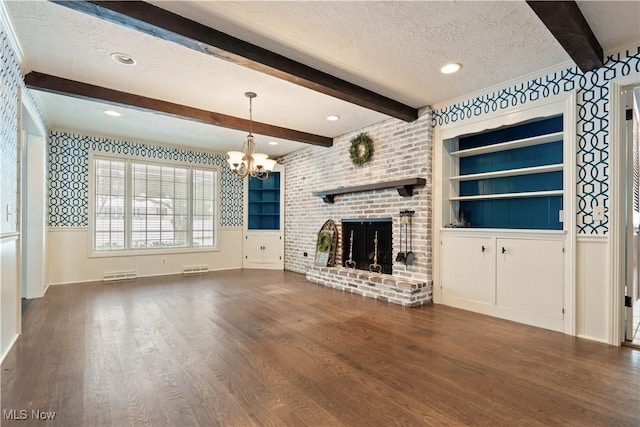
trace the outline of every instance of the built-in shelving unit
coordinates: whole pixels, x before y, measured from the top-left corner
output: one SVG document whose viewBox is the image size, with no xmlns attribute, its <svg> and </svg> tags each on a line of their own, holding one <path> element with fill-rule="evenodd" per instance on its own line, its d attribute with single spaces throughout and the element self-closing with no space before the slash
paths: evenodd
<svg viewBox="0 0 640 427">
<path fill-rule="evenodd" d="M 263 180 L 255 178 L 250 178 L 248 184 L 249 188 L 248 195 L 248 224 L 247 228 L 250 230 L 280 230 L 280 172 L 272 172 L 267 179 Z"/>
<path fill-rule="evenodd" d="M 253 178 L 246 178 L 244 189 L 244 225 L 243 248 L 243 268 L 273 269 L 280 270 L 284 268 L 284 187 L 285 173 L 283 165 L 275 165 L 274 171 L 264 180 Z"/>
<path fill-rule="evenodd" d="M 574 335 L 576 318 L 576 245 L 575 100 L 574 93 L 520 105 L 502 113 L 491 114 L 484 118 L 469 118 L 456 123 L 445 124 L 435 130 L 434 161 L 434 240 L 433 253 L 435 302 Z"/>
<path fill-rule="evenodd" d="M 553 190 L 549 191 L 527 192 L 510 193 L 492 194 L 486 195 L 464 196 L 459 196 L 450 198 L 450 200 L 464 201 L 465 200 L 479 200 L 502 199 L 522 198 L 535 197 L 560 196 L 563 194 L 563 190 Z"/>
<path fill-rule="evenodd" d="M 548 172 L 563 171 L 563 164 L 553 164 L 549 165 L 525 168 L 502 170 L 498 171 L 472 174 L 452 176 L 448 178 L 453 181 L 463 181 L 484 179 L 493 178 L 534 174 Z"/>
<path fill-rule="evenodd" d="M 506 142 L 491 144 L 479 147 L 459 150 L 451 152 L 450 155 L 456 157 L 466 157 L 498 152 L 537 145 L 546 144 L 555 141 L 562 140 L 563 134 L 561 131 L 554 133 L 532 137 L 525 138 Z"/>
<path fill-rule="evenodd" d="M 477 228 L 562 230 L 561 214 L 563 203 L 563 174 L 564 170 L 563 147 L 563 117 L 559 115 L 529 121 L 469 135 L 464 135 L 444 141 L 445 155 L 448 159 L 446 179 L 449 183 L 448 200 L 451 206 L 449 224 Z"/>
</svg>

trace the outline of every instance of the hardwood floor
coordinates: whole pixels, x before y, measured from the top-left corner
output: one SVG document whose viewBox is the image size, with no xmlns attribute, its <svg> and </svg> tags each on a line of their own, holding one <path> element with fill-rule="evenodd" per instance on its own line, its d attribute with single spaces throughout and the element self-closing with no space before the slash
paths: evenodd
<svg viewBox="0 0 640 427">
<path fill-rule="evenodd" d="M 236 270 L 184 278 L 180 276 L 141 279 L 121 284 L 89 284 L 52 287 L 44 298 L 32 301 L 24 315 L 23 334 L 2 365 L 1 398 L 3 413 L 2 426 L 109 426 L 149 425 L 158 426 L 278 426 L 567 425 L 640 426 L 640 351 L 610 346 L 439 305 L 408 309 L 307 283 L 301 275 L 288 272 Z M 55 419 L 47 421 L 33 419 L 32 410 L 55 411 Z M 8 420 L 13 413 L 15 419 L 26 413 L 26 420 Z"/>
</svg>

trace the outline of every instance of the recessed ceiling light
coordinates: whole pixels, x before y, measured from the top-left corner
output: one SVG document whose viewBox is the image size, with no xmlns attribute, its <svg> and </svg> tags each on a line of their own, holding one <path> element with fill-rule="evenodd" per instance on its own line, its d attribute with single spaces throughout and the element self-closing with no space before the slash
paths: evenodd
<svg viewBox="0 0 640 427">
<path fill-rule="evenodd" d="M 110 56 L 112 60 L 120 64 L 127 65 L 131 66 L 136 64 L 136 60 L 132 57 L 126 54 L 122 53 L 112 53 Z"/>
<path fill-rule="evenodd" d="M 330 115 L 326 117 L 326 120 L 331 121 L 335 121 L 339 120 L 340 117 L 336 115 Z"/>
<path fill-rule="evenodd" d="M 442 67 L 440 71 L 444 74 L 449 74 L 454 73 L 460 70 L 462 66 L 460 65 L 462 64 L 455 63 L 451 63 Z"/>
<path fill-rule="evenodd" d="M 123 115 L 119 112 L 112 110 L 105 110 L 104 113 L 106 115 L 114 117 L 119 117 Z"/>
<path fill-rule="evenodd" d="M 272 146 L 278 145 L 278 142 L 274 141 L 270 141 L 269 144 L 270 145 L 274 145 Z"/>
</svg>

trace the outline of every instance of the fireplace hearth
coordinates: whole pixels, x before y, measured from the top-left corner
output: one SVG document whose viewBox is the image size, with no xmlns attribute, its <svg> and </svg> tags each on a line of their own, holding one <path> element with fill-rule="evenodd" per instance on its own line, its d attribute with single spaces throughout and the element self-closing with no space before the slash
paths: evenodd
<svg viewBox="0 0 640 427">
<path fill-rule="evenodd" d="M 393 257 L 392 240 L 392 218 L 377 218 L 375 219 L 342 219 L 342 266 L 349 267 L 348 261 L 352 258 L 354 268 L 361 270 L 370 271 L 370 266 L 374 264 L 376 252 L 374 239 L 377 231 L 377 263 L 381 268 L 374 271 L 386 274 L 392 274 Z M 349 241 L 353 231 L 353 242 Z"/>
</svg>

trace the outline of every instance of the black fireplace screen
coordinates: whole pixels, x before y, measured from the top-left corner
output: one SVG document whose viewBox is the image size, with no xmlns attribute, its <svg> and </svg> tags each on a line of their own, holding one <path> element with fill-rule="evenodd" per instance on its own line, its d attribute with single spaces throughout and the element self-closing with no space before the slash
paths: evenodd
<svg viewBox="0 0 640 427">
<path fill-rule="evenodd" d="M 382 268 L 381 272 L 388 274 L 392 273 L 393 256 L 392 241 L 392 218 L 381 218 L 379 219 L 342 219 L 342 265 L 346 267 L 346 262 L 352 259 L 355 264 L 355 268 L 368 271 L 375 260 L 375 245 L 374 240 L 376 232 L 378 240 L 377 249 L 377 262 Z M 353 242 L 349 241 L 353 230 Z"/>
</svg>

